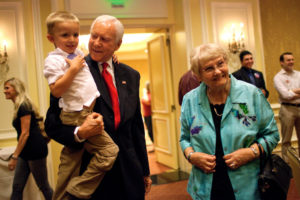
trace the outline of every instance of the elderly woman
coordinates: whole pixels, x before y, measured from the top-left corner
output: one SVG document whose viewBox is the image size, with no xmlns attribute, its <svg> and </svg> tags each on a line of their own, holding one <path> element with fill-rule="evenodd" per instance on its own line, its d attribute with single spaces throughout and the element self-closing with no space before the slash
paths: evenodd
<svg viewBox="0 0 300 200">
<path fill-rule="evenodd" d="M 206 44 L 200 46 L 195 49 L 191 56 L 191 64 L 193 72 L 201 78 L 202 82 L 200 86 L 185 95 L 184 98 L 181 111 L 181 136 L 180 141 L 181 147 L 188 161 L 193 165 L 188 184 L 188 191 L 193 199 L 209 199 L 213 200 L 218 199 L 255 200 L 260 199 L 258 187 L 258 175 L 260 170 L 259 163 L 259 145 L 265 150 L 267 141 L 271 150 L 277 145 L 279 138 L 278 131 L 272 110 L 261 91 L 254 86 L 236 79 L 228 73 L 228 60 L 227 55 L 223 48 L 215 44 Z"/>
<path fill-rule="evenodd" d="M 10 170 L 15 170 L 15 174 L 13 182 L 13 189 L 11 197 L 11 200 L 19 200 L 23 199 L 23 191 L 30 173 L 32 173 L 36 183 L 44 196 L 45 200 L 51 200 L 52 198 L 53 191 L 48 182 L 46 159 L 48 152 L 46 141 L 41 134 L 38 125 L 36 117 L 39 116 L 36 107 L 32 103 L 25 91 L 24 85 L 22 81 L 16 78 L 12 78 L 4 81 L 4 92 L 6 99 L 11 100 L 14 104 L 14 110 L 13 125 L 17 132 L 18 143 L 14 152 L 9 161 L 8 166 Z"/>
</svg>

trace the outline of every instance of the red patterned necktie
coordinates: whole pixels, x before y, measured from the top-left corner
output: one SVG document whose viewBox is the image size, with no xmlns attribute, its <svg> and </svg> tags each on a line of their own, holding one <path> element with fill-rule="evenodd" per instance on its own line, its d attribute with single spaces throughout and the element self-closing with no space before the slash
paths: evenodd
<svg viewBox="0 0 300 200">
<path fill-rule="evenodd" d="M 105 63 L 102 63 L 103 70 L 102 71 L 102 75 L 104 79 L 109 90 L 110 95 L 111 99 L 112 106 L 114 113 L 115 130 L 119 126 L 120 120 L 120 113 L 119 102 L 117 90 L 113 82 L 111 74 L 107 71 L 108 63 L 104 62 Z"/>
</svg>

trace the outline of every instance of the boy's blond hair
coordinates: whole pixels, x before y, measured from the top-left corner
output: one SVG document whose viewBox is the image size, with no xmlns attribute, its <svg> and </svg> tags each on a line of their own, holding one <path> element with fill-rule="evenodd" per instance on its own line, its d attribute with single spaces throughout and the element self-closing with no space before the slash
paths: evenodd
<svg viewBox="0 0 300 200">
<path fill-rule="evenodd" d="M 72 13 L 65 11 L 57 11 L 50 14 L 49 15 L 46 20 L 47 30 L 48 34 L 53 34 L 53 30 L 56 23 L 64 22 L 68 21 L 69 22 L 75 22 L 79 24 L 79 19 Z"/>
</svg>

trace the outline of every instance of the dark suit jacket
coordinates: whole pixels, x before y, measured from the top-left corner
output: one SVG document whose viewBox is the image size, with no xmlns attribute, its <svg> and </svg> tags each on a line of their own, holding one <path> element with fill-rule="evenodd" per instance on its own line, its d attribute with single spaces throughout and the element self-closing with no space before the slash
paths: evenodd
<svg viewBox="0 0 300 200">
<path fill-rule="evenodd" d="M 255 84 L 257 88 L 264 89 L 266 92 L 266 97 L 267 99 L 269 95 L 269 91 L 266 88 L 264 78 L 262 73 L 256 70 L 252 69 L 251 69 L 255 80 Z M 249 83 L 252 84 L 250 79 L 248 75 L 248 69 L 244 67 L 241 67 L 241 68 L 233 73 L 232 74 L 236 79 L 244 81 Z"/>
<path fill-rule="evenodd" d="M 121 118 L 120 124 L 117 130 L 114 129 L 114 115 L 108 90 L 104 80 L 100 74 L 97 62 L 93 61 L 90 56 L 86 56 L 86 60 L 98 89 L 100 93 L 100 97 L 96 101 L 94 111 L 103 115 L 105 130 L 119 147 L 119 153 L 113 168 L 107 173 L 92 197 L 92 199 L 99 199 L 103 200 L 110 199 L 117 200 L 121 199 L 136 200 L 144 199 L 144 181 L 143 177 L 149 175 L 149 168 L 145 140 L 144 128 L 140 109 L 139 90 L 139 84 L 140 76 L 138 72 L 124 64 L 118 64 L 114 63 L 115 77 L 119 98 Z M 75 127 L 62 125 L 59 116 L 60 110 L 58 107 L 58 100 L 51 95 L 50 107 L 47 113 L 45 124 L 46 131 L 49 136 L 61 144 L 76 148 L 80 148 L 82 144 L 78 144 L 74 139 L 74 131 Z M 84 154 L 82 168 L 86 167 L 88 159 Z"/>
</svg>

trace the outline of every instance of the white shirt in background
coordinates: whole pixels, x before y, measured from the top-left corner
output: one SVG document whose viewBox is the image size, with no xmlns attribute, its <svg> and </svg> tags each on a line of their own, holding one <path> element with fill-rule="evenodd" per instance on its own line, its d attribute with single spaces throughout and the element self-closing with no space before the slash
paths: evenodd
<svg viewBox="0 0 300 200">
<path fill-rule="evenodd" d="M 300 99 L 292 99 L 296 94 L 292 91 L 293 89 L 300 88 L 300 72 L 295 70 L 292 71 L 294 72 L 288 73 L 283 69 L 281 69 L 281 71 L 276 74 L 274 78 L 274 85 L 279 95 L 279 99 L 280 103 L 285 103 L 300 104 Z"/>
</svg>

